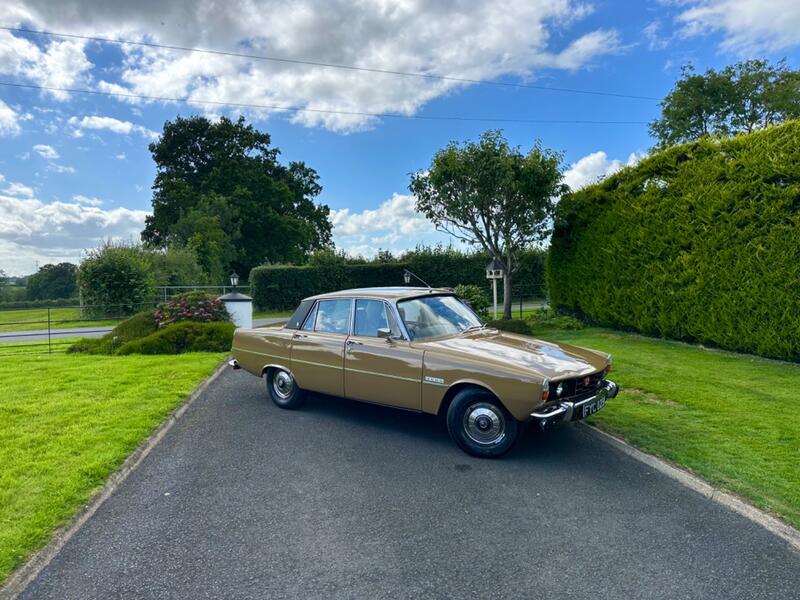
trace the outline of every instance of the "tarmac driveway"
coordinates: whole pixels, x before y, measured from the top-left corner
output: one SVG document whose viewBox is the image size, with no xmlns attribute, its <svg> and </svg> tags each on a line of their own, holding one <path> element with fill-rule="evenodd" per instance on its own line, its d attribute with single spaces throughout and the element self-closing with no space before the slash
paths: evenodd
<svg viewBox="0 0 800 600">
<path fill-rule="evenodd" d="M 28 588 L 23 598 L 455 598 L 730 599 L 796 598 L 800 585 L 800 554 L 761 527 L 685 488 L 572 426 L 544 435 L 527 435 L 505 460 L 470 459 L 451 444 L 441 424 L 434 418 L 316 396 L 299 412 L 281 411 L 267 400 L 259 380 L 239 370 L 219 377 L 137 469 Z"/>
</svg>

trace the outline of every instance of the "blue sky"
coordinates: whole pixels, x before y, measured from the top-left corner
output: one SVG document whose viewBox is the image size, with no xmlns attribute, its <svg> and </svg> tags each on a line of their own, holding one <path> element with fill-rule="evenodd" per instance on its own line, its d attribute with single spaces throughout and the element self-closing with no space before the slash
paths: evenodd
<svg viewBox="0 0 800 600">
<path fill-rule="evenodd" d="M 135 4 L 96 0 L 54 2 L 9 0 L 0 10 L 0 25 L 14 27 L 207 48 L 476 79 L 659 97 L 669 91 L 683 64 L 690 61 L 700 70 L 751 57 L 786 58 L 798 68 L 800 2 L 735 0 L 614 1 L 510 0 L 486 3 L 460 1 L 390 3 L 374 0 L 355 6 L 343 1 L 246 4 L 230 1 L 224 14 L 211 0 L 163 3 L 145 0 Z M 486 85 L 472 85 L 129 46 L 0 30 L 0 81 L 21 84 L 350 111 L 497 118 L 649 121 L 659 113 L 656 101 Z M 149 207 L 154 167 L 147 148 L 167 119 L 194 114 L 237 115 L 243 109 L 143 101 L 0 86 L 0 269 L 9 274 L 26 274 L 44 262 L 79 260 L 84 250 L 109 237 L 136 238 Z M 427 166 L 433 153 L 449 141 L 475 138 L 488 128 L 502 128 L 511 142 L 528 149 L 536 139 L 564 153 L 568 182 L 575 187 L 593 181 L 645 152 L 652 144 L 645 125 L 514 124 L 359 117 L 244 109 L 247 117 L 270 134 L 286 160 L 303 160 L 318 171 L 324 191 L 318 200 L 332 207 L 336 245 L 352 253 L 370 254 L 380 247 L 400 252 L 417 244 L 447 240 L 415 212 L 407 188 L 409 173 Z"/>
</svg>

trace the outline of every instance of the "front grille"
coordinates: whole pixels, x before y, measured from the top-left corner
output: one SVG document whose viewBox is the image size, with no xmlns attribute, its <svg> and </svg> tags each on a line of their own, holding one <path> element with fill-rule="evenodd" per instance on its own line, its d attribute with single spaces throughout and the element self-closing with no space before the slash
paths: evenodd
<svg viewBox="0 0 800 600">
<path fill-rule="evenodd" d="M 589 375 L 576 378 L 563 380 L 550 383 L 550 389 L 549 400 L 558 400 L 579 401 L 595 395 L 602 384 L 603 378 L 603 372 L 598 372 Z M 563 384 L 563 390 L 561 396 L 557 395 L 556 390 L 559 384 Z"/>
</svg>

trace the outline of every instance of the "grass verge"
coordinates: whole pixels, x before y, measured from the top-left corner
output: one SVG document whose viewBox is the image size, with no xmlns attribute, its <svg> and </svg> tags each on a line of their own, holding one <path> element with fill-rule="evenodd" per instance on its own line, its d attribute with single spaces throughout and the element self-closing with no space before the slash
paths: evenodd
<svg viewBox="0 0 800 600">
<path fill-rule="evenodd" d="M 103 356 L 57 355 L 6 357 L 0 360 L 0 522 L 0 582 L 49 540 L 54 530 L 65 523 L 103 484 L 107 478 L 124 460 L 195 387 L 213 372 L 225 354 L 197 353 L 180 355 L 111 357 Z"/>
<path fill-rule="evenodd" d="M 711 483 L 747 498 L 752 504 L 781 517 L 795 527 L 800 528 L 800 388 L 800 365 L 608 330 L 591 328 L 577 331 L 543 330 L 538 334 L 544 339 L 566 342 L 611 352 L 615 359 L 611 377 L 622 386 L 622 392 L 589 422 L 628 441 L 641 449 L 687 468 Z"/>
</svg>

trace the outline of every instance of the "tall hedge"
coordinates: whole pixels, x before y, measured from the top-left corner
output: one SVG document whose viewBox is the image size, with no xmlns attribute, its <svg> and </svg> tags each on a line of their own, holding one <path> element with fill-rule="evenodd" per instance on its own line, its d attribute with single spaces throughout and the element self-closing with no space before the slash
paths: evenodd
<svg viewBox="0 0 800 600">
<path fill-rule="evenodd" d="M 321 266 L 263 266 L 255 268 L 249 274 L 250 291 L 256 305 L 261 308 L 294 308 L 303 298 L 317 294 L 350 288 L 403 285 L 403 270 L 409 269 L 434 287 L 454 287 L 460 284 L 472 284 L 488 289 L 489 284 L 485 277 L 485 268 L 489 260 L 483 253 L 466 254 L 458 252 L 423 251 L 412 253 L 408 259 L 396 262 L 355 264 L 328 264 Z M 523 297 L 540 296 L 544 286 L 544 260 L 542 251 L 529 250 L 521 253 L 519 270 L 514 274 L 514 289 Z M 413 280 L 411 285 L 422 285 Z"/>
<path fill-rule="evenodd" d="M 604 181 L 563 198 L 558 207 L 547 272 L 551 302 L 556 308 L 584 315 L 598 324 L 632 329 L 649 334 L 714 344 L 723 348 L 800 361 L 800 122 L 795 122 L 723 141 L 705 140 L 664 150 Z"/>
</svg>

